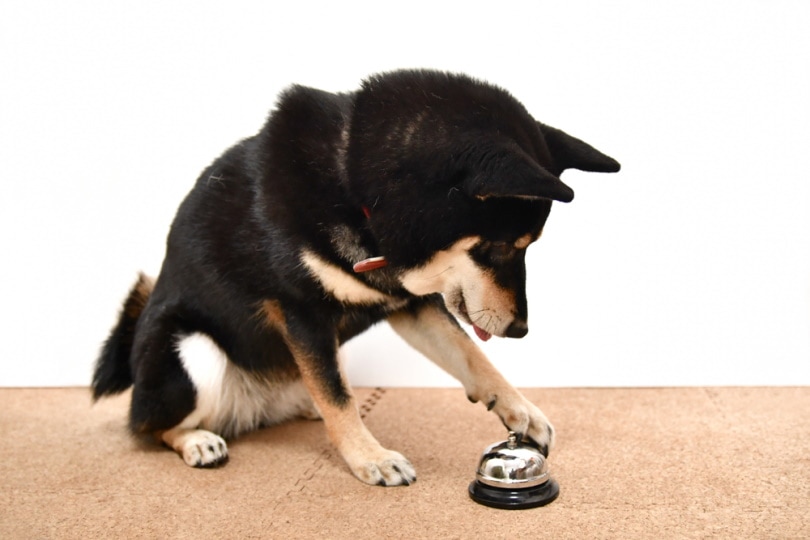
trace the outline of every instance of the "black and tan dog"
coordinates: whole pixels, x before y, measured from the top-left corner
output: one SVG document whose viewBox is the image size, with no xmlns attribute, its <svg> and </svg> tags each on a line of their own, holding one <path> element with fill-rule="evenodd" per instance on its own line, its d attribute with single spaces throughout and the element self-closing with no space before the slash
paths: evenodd
<svg viewBox="0 0 810 540">
<path fill-rule="evenodd" d="M 484 341 L 493 335 L 520 338 L 528 332 L 525 290 L 525 249 L 540 236 L 553 201 L 571 202 L 574 192 L 558 178 L 565 168 L 602 172 L 618 172 L 619 164 L 578 139 L 538 122 L 506 91 L 464 76 L 426 71 L 402 71 L 369 78 L 356 93 L 334 94 L 295 85 L 284 93 L 261 132 L 231 148 L 204 171 L 179 209 L 169 235 L 164 263 L 154 284 L 142 276 L 133 289 L 97 363 L 93 383 L 95 399 L 133 386 L 129 424 L 134 432 L 154 434 L 193 467 L 217 466 L 228 458 L 225 437 L 294 417 L 323 417 L 328 434 L 355 476 L 366 483 L 386 485 L 409 484 L 415 480 L 414 468 L 402 454 L 383 448 L 364 426 L 337 357 L 340 345 L 383 319 L 411 345 L 458 379 L 472 402 L 482 402 L 510 428 L 549 450 L 555 434 L 544 414 L 512 387 L 495 369 L 455 320 L 469 324 Z"/>
</svg>

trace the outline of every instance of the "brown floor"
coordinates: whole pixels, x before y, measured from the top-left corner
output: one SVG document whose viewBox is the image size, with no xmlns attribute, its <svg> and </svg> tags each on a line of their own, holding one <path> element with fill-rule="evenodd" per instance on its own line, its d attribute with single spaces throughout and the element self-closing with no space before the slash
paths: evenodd
<svg viewBox="0 0 810 540">
<path fill-rule="evenodd" d="M 686 389 L 530 389 L 525 392 L 555 422 L 560 438 L 550 460 L 553 475 L 561 486 L 561 496 L 547 507 L 521 511 L 494 510 L 470 501 L 466 491 L 482 448 L 506 436 L 498 420 L 480 405 L 469 405 L 461 389 L 357 389 L 367 424 L 383 444 L 409 456 L 420 477 L 414 486 L 388 489 L 364 485 L 353 479 L 327 442 L 321 422 L 295 422 L 250 434 L 230 443 L 231 462 L 217 471 L 189 469 L 173 452 L 129 438 L 125 429 L 126 395 L 91 406 L 87 389 L 0 389 L 0 430 L 5 438 L 0 466 L 0 538 L 575 538 L 810 538 L 810 388 L 694 388 Z"/>
</svg>

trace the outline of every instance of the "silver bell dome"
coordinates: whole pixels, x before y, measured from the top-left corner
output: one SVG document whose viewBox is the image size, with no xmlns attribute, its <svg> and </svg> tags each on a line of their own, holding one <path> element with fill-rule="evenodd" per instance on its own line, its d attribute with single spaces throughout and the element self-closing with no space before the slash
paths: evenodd
<svg viewBox="0 0 810 540">
<path fill-rule="evenodd" d="M 476 472 L 476 480 L 469 485 L 469 495 L 477 502 L 492 507 L 510 509 L 530 508 L 547 504 L 553 501 L 559 495 L 559 486 L 550 476 L 546 458 L 538 446 L 529 441 L 519 441 L 515 432 L 509 432 L 507 440 L 488 446 L 482 454 Z"/>
</svg>

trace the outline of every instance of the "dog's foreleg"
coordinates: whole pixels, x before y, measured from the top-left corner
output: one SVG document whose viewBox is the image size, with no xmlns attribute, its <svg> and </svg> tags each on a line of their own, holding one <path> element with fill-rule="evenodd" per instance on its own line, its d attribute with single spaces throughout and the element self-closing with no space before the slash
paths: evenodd
<svg viewBox="0 0 810 540">
<path fill-rule="evenodd" d="M 416 480 L 414 466 L 403 456 L 397 452 L 386 449 L 374 438 L 361 419 L 356 402 L 340 367 L 337 355 L 337 343 L 316 345 L 313 339 L 295 340 L 289 338 L 289 345 L 304 381 L 323 419 L 329 437 L 344 459 L 354 475 L 365 483 L 387 486 L 408 485 Z M 322 337 L 325 332 L 320 328 Z"/>
<path fill-rule="evenodd" d="M 469 399 L 473 402 L 480 401 L 499 416 L 507 428 L 532 439 L 547 453 L 554 444 L 554 429 L 542 411 L 528 400 L 504 378 L 446 310 L 443 305 L 436 303 L 426 303 L 414 311 L 401 311 L 390 316 L 388 320 L 393 329 L 408 343 L 462 383 Z"/>
</svg>

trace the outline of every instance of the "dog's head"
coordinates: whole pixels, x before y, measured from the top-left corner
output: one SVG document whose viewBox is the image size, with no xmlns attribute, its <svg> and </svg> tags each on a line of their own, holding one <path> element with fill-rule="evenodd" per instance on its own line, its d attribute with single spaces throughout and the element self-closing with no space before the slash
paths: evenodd
<svg viewBox="0 0 810 540">
<path fill-rule="evenodd" d="M 441 293 L 449 310 L 473 327 L 482 340 L 492 336 L 522 337 L 528 332 L 525 287 L 525 255 L 527 247 L 540 236 L 553 201 L 570 202 L 574 191 L 560 180 L 561 171 L 570 168 L 598 172 L 617 172 L 620 164 L 584 142 L 534 120 L 520 103 L 503 90 L 466 77 L 433 72 L 405 71 L 370 79 L 356 97 L 346 163 L 353 192 L 370 211 L 369 225 L 379 245 L 380 253 L 399 274 L 402 287 L 416 295 Z"/>
</svg>

